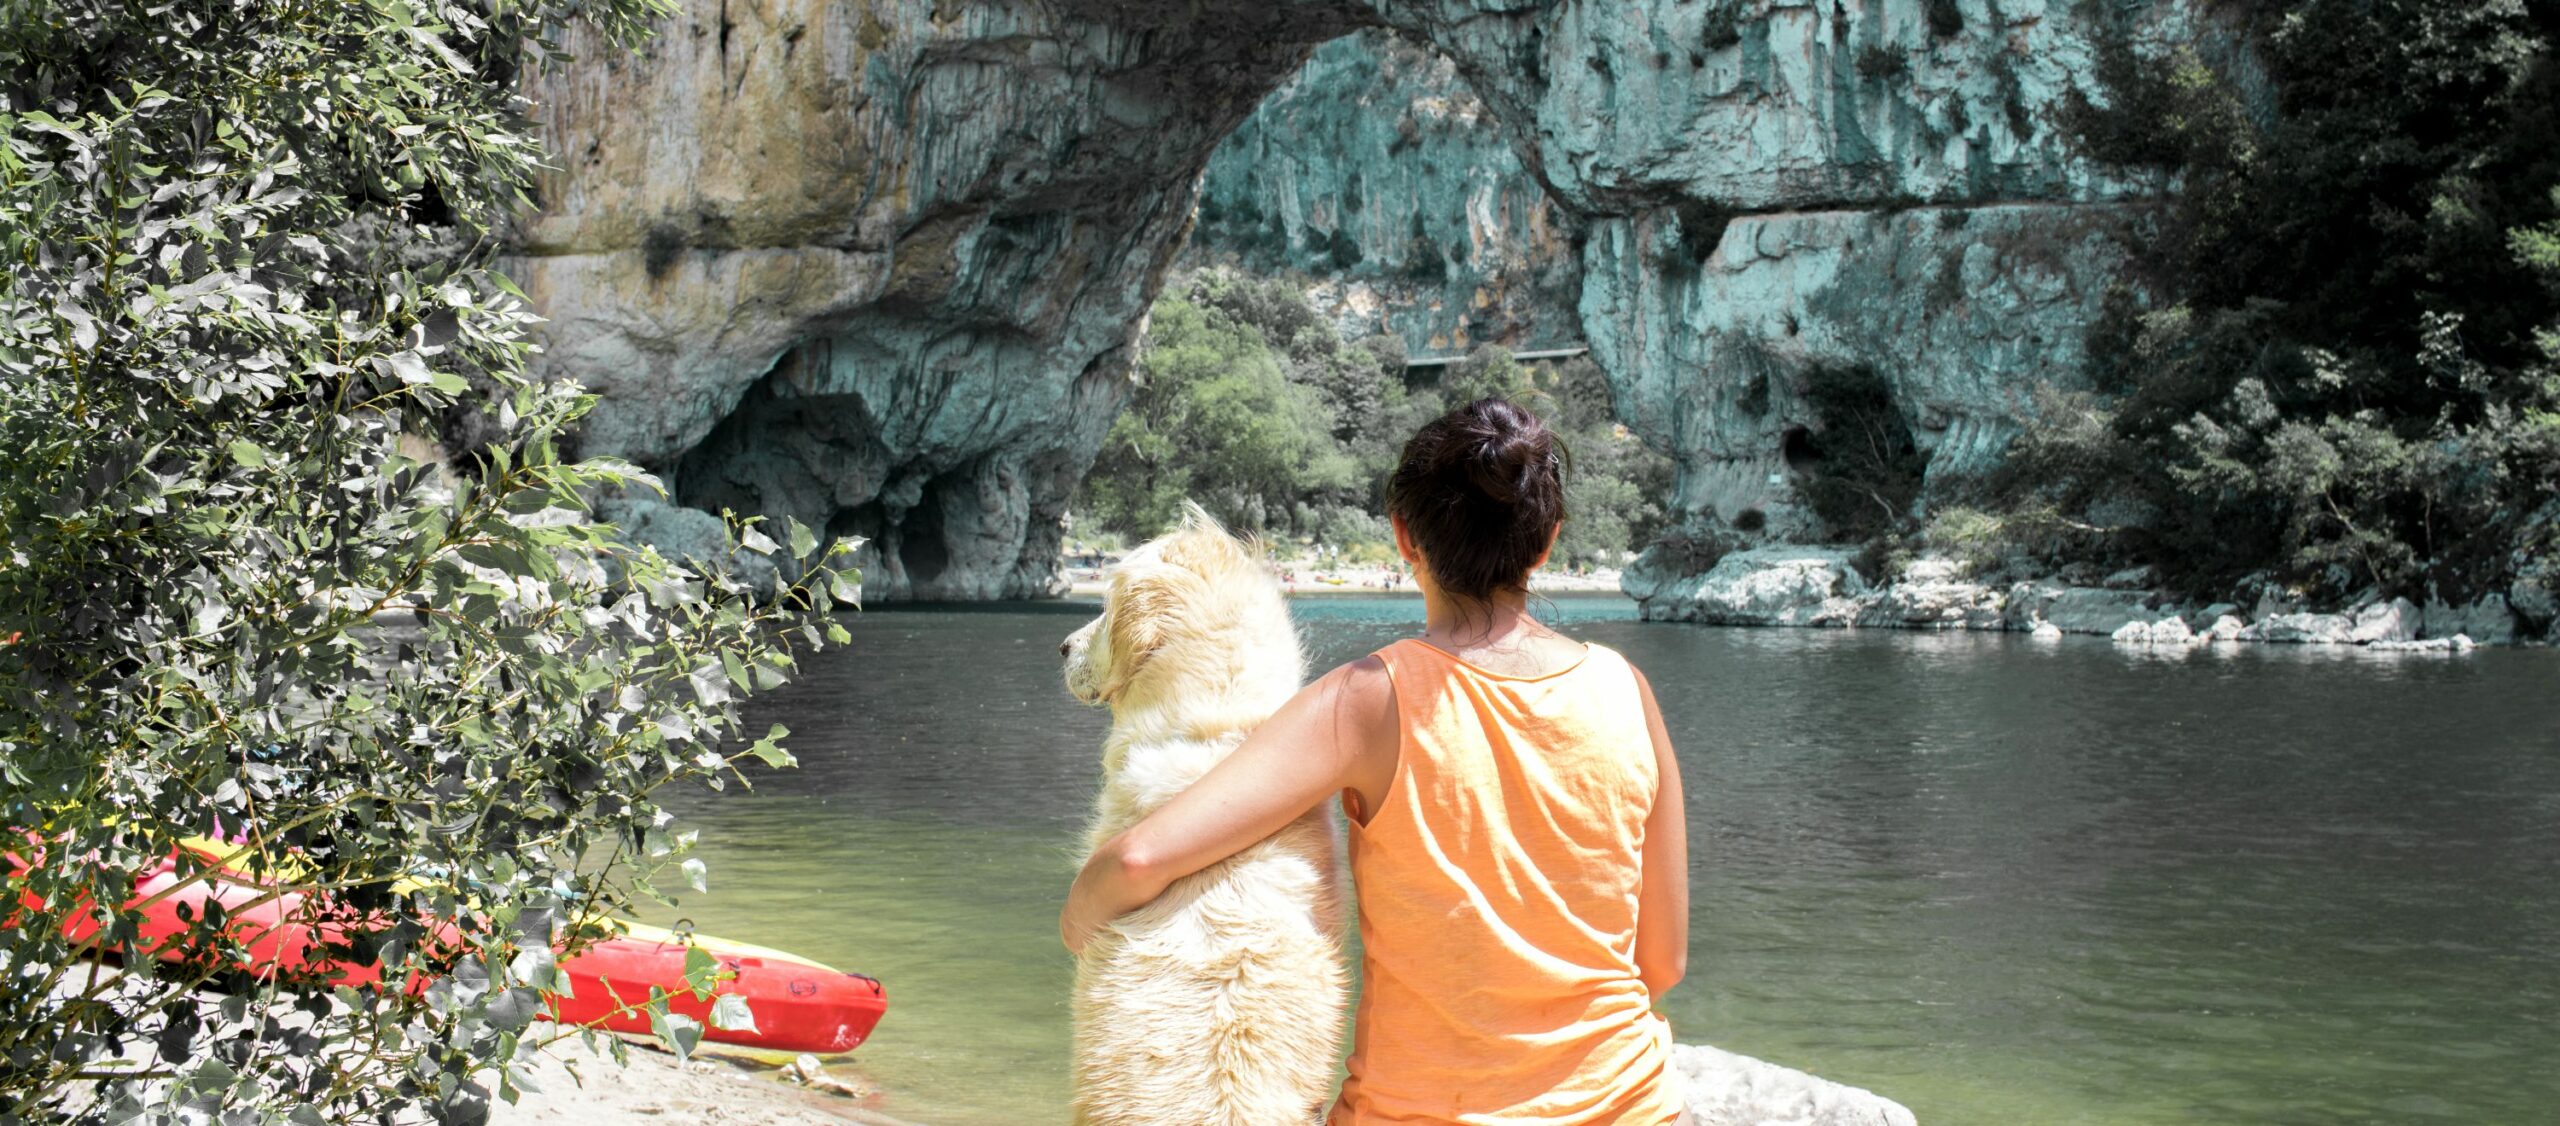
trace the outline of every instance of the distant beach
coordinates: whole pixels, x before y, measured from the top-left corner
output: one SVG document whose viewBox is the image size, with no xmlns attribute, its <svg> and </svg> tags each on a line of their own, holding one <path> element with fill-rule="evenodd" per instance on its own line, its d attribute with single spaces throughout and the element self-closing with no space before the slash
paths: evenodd
<svg viewBox="0 0 2560 1126">
<path fill-rule="evenodd" d="M 1419 593 L 1408 571 L 1376 566 L 1339 566 L 1319 567 L 1285 564 L 1277 568 L 1285 591 L 1292 596 L 1407 594 Z M 1541 569 L 1531 575 L 1531 590 L 1548 593 L 1619 593 L 1621 573 L 1614 567 L 1573 572 Z M 1096 564 L 1065 567 L 1071 597 L 1100 598 L 1105 592 L 1110 561 Z"/>
</svg>

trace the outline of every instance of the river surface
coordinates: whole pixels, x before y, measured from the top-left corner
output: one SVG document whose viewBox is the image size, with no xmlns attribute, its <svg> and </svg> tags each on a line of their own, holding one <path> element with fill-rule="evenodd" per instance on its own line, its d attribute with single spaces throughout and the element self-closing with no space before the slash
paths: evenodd
<svg viewBox="0 0 2560 1126">
<path fill-rule="evenodd" d="M 2052 644 L 2009 635 L 1718 629 L 1639 623 L 1621 598 L 1559 598 L 1549 608 L 1566 633 L 1619 648 L 1653 680 L 1688 781 L 1693 917 L 1689 980 L 1661 1001 L 1679 1035 L 1876 1089 L 1913 1107 L 1923 1124 L 2551 1123 L 2560 1105 L 2560 652 L 2495 650 L 2465 657 L 2231 645 L 2174 659 L 2079 637 Z M 852 1065 L 884 1087 L 880 1111 L 932 1126 L 1018 1126 L 1065 1122 L 1068 964 L 1054 930 L 1108 719 L 1059 688 L 1057 643 L 1096 608 L 1054 605 L 867 612 L 849 621 L 856 641 L 815 658 L 803 679 L 749 708 L 750 730 L 787 723 L 800 768 L 762 774 L 753 792 L 683 797 L 676 806 L 701 832 L 712 890 L 680 908 L 704 930 L 788 949 L 885 979 L 893 1005 Z M 1418 627 L 1421 606 L 1411 597 L 1328 596 L 1294 602 L 1316 669 L 1358 656 Z"/>
</svg>

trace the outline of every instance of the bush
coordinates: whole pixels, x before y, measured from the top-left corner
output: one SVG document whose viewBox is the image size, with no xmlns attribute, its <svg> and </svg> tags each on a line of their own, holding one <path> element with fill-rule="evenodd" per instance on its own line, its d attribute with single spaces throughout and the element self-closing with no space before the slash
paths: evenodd
<svg viewBox="0 0 2560 1126">
<path fill-rule="evenodd" d="M 1972 574 L 1987 574 L 1997 569 L 2007 554 L 2009 543 L 2005 521 L 2000 517 L 1970 507 L 1950 506 L 1933 514 L 1925 530 L 1923 540 L 1927 549 L 1958 561 Z"/>
<path fill-rule="evenodd" d="M 2280 95 L 2258 107 L 2191 53 L 2148 69 L 2118 42 L 2100 52 L 2105 109 L 2075 102 L 2064 116 L 2085 149 L 2101 160 L 2163 168 L 2181 185 L 2162 232 L 2137 264 L 2162 300 L 2156 312 L 2114 295 L 2090 342 L 2092 382 L 2112 396 L 2104 427 L 2054 434 L 2049 422 L 2022 440 L 2018 456 L 2053 473 L 2034 492 L 2064 527 L 2082 528 L 2112 556 L 2159 564 L 2174 584 L 2212 595 L 2266 568 L 2293 586 L 2338 599 L 2368 589 L 2460 600 L 2502 588 L 2535 559 L 2555 517 L 2542 503 L 2560 474 L 2546 419 L 2556 400 L 2545 336 L 2560 319 L 2560 263 L 2541 239 L 2560 219 L 2560 156 L 2547 142 L 2560 123 L 2560 71 L 2549 14 L 2519 0 L 2456 4 L 2423 0 L 2262 0 L 2240 13 Z"/>
<path fill-rule="evenodd" d="M 543 990 L 560 987 L 554 946 L 576 947 L 673 867 L 698 888 L 703 871 L 651 795 L 668 781 L 733 779 L 742 760 L 789 761 L 773 738 L 730 750 L 740 696 L 781 683 L 851 589 L 806 530 L 738 529 L 747 551 L 778 557 L 791 584 L 760 608 L 740 585 L 625 548 L 588 513 L 589 493 L 650 483 L 629 465 L 562 456 L 585 396 L 524 375 L 529 313 L 486 263 L 489 224 L 523 186 L 539 153 L 507 119 L 508 90 L 486 83 L 565 11 L 584 12 L 611 39 L 634 40 L 649 5 L 583 2 L 485 8 L 469 4 L 164 7 L 58 4 L 19 14 L 0 34 L 10 86 L 0 134 L 0 618 L 0 831 L 29 866 L 0 868 L 0 1105 L 11 1120 L 280 1122 L 480 1118 L 488 1075 L 512 1098 L 519 1048 L 569 1033 L 530 1029 Z M 165 864 L 181 888 L 213 879 L 216 865 L 177 846 L 191 836 L 278 882 L 264 897 L 325 937 L 328 954 L 414 988 L 363 988 L 319 970 L 249 974 L 242 932 L 208 909 L 150 958 L 101 974 L 94 959 L 137 940 L 140 881 Z M 456 480 L 404 453 L 445 415 L 468 416 L 488 441 L 456 452 Z M 681 1052 L 701 1031 L 659 1004 L 660 1026 Z"/>
</svg>

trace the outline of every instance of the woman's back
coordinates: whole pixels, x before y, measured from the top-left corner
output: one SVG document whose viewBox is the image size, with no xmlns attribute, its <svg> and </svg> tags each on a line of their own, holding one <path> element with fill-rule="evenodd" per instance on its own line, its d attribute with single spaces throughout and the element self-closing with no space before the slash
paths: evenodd
<svg viewBox="0 0 2560 1126">
<path fill-rule="evenodd" d="M 1407 640 L 1378 652 L 1394 686 L 1400 740 L 1396 771 L 1375 811 L 1353 810 L 1351 852 L 1364 950 L 1363 992 L 1350 1074 L 1331 1120 L 1337 1126 L 1395 1123 L 1660 1124 L 1679 1113 L 1668 1070 L 1670 1035 L 1637 971 L 1636 946 L 1645 826 L 1658 790 L 1658 768 L 1641 690 L 1632 669 L 1613 650 L 1591 645 L 1578 662 L 1542 675 L 1510 675 L 1477 667 L 1423 642 Z"/>
</svg>

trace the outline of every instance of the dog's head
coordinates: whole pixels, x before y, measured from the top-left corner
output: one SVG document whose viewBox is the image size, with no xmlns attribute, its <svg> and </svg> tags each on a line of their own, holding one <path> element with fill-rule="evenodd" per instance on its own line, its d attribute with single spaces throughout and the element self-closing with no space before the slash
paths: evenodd
<svg viewBox="0 0 2560 1126">
<path fill-rule="evenodd" d="M 1195 504 L 1186 503 L 1180 527 L 1134 550 L 1111 570 L 1101 615 L 1068 637 L 1061 647 L 1066 685 L 1070 693 L 1085 703 L 1119 703 L 1136 688 L 1176 673 L 1176 666 L 1207 659 L 1227 663 L 1238 639 L 1228 633 L 1251 620 L 1277 623 L 1294 662 L 1296 649 L 1276 583 L 1253 547 L 1237 540 Z"/>
</svg>

